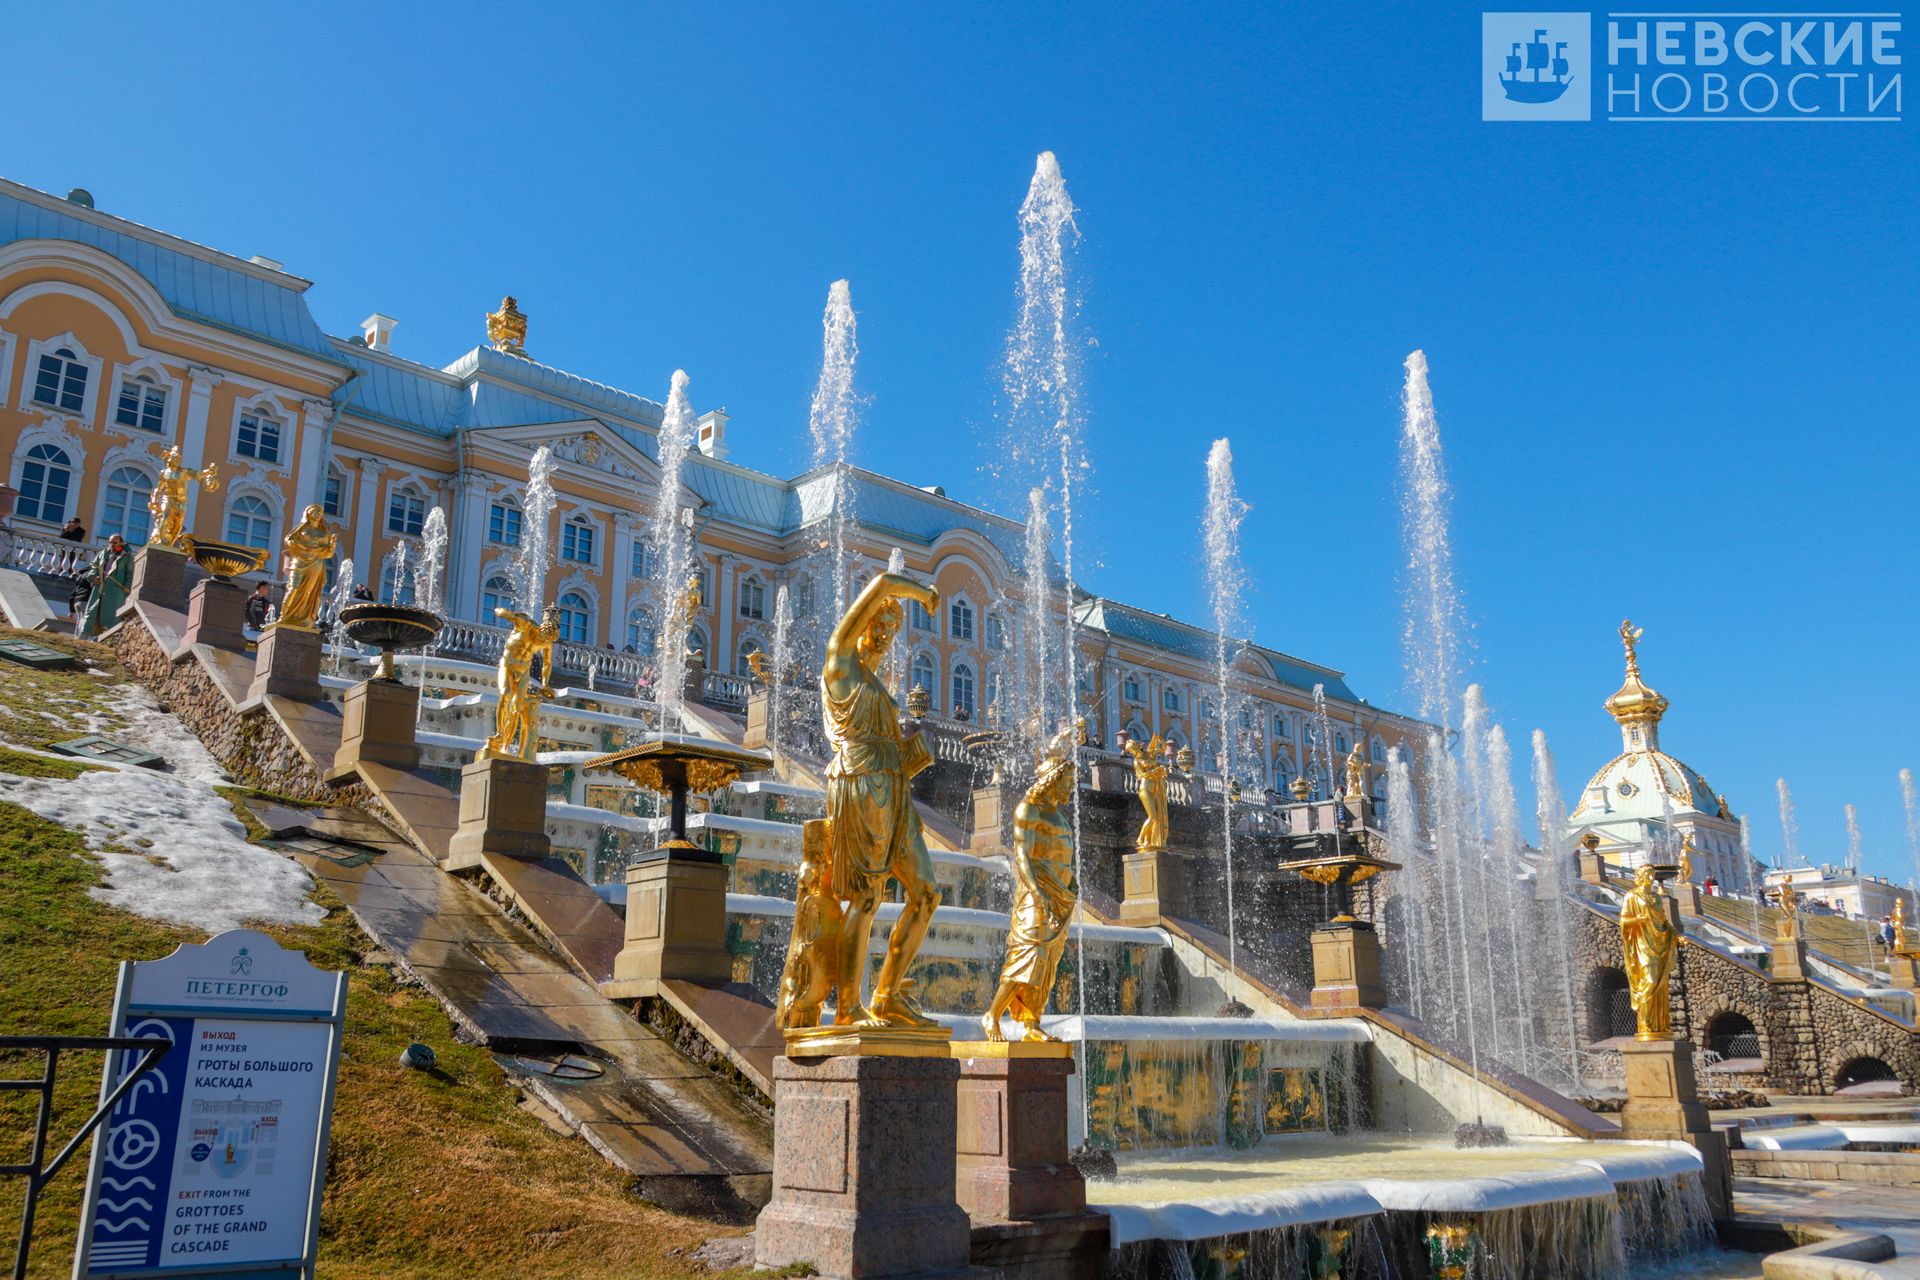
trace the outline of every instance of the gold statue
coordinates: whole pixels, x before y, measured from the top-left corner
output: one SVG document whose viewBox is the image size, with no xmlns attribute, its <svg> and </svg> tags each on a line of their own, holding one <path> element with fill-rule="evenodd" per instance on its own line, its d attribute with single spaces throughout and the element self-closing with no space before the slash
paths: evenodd
<svg viewBox="0 0 1920 1280">
<path fill-rule="evenodd" d="M 1636 628 L 1627 620 L 1623 620 L 1618 633 L 1622 641 L 1625 652 L 1627 674 L 1630 679 L 1640 679 L 1640 673 L 1637 663 L 1637 645 L 1644 633 L 1644 628 Z"/>
<path fill-rule="evenodd" d="M 826 821 L 813 820 L 803 823 L 803 848 L 793 927 L 779 991 L 777 1022 L 782 1029 L 816 1027 L 824 1001 L 838 986 L 838 969 L 846 910 L 831 890 Z"/>
<path fill-rule="evenodd" d="M 1781 941 L 1795 941 L 1800 935 L 1798 912 L 1798 895 L 1790 879 L 1783 882 L 1778 891 L 1777 900 L 1779 915 L 1776 938 Z"/>
<path fill-rule="evenodd" d="M 1690 834 L 1683 834 L 1681 842 L 1680 871 L 1680 877 L 1683 882 L 1689 883 L 1693 881 L 1694 870 L 1692 856 L 1695 851 Z"/>
<path fill-rule="evenodd" d="M 522 358 L 528 358 L 524 346 L 528 327 L 527 316 L 518 309 L 516 299 L 510 294 L 503 298 L 500 309 L 487 315 L 487 337 L 495 351 Z"/>
<path fill-rule="evenodd" d="M 680 606 L 670 620 L 671 628 L 669 634 L 677 638 L 672 642 L 685 646 L 699 612 L 704 603 L 704 590 L 702 576 L 696 571 L 688 574 L 685 593 Z M 686 648 L 685 652 L 689 661 L 701 661 L 704 657 L 704 651 Z"/>
<path fill-rule="evenodd" d="M 1132 758 L 1140 801 L 1145 812 L 1145 818 L 1136 838 L 1135 850 L 1142 853 L 1164 851 L 1169 837 L 1167 798 L 1167 784 L 1169 769 L 1162 738 L 1156 733 L 1144 747 L 1130 738 L 1124 740 L 1123 747 Z"/>
<path fill-rule="evenodd" d="M 504 645 L 497 668 L 496 730 L 476 755 L 477 759 L 516 759 L 531 762 L 536 758 L 540 700 L 555 693 L 548 679 L 552 669 L 554 646 L 559 634 L 557 608 L 549 605 L 538 624 L 529 616 L 503 606 L 494 611 L 513 628 Z M 537 655 L 542 660 L 542 676 L 537 683 L 530 681 L 533 660 Z"/>
<path fill-rule="evenodd" d="M 746 654 L 746 661 L 755 680 L 763 686 L 771 686 L 774 682 L 774 674 L 767 664 L 767 659 L 764 651 L 756 649 Z"/>
<path fill-rule="evenodd" d="M 1002 1041 L 1001 1017 L 1009 1012 L 1024 1029 L 1021 1040 L 1055 1041 L 1039 1027 L 1069 935 L 1069 925 L 1078 896 L 1073 871 L 1072 819 L 1067 809 L 1076 779 L 1075 747 L 1085 741 L 1085 720 L 1081 718 L 1051 740 L 1036 778 L 1016 808 L 1010 861 L 1015 883 L 1007 942 L 998 986 L 981 1021 L 987 1041 Z"/>
<path fill-rule="evenodd" d="M 199 471 L 183 466 L 181 448 L 174 446 L 167 450 L 159 477 L 150 494 L 148 506 L 152 521 L 151 544 L 171 548 L 181 548 L 189 487 L 194 483 L 200 483 L 206 492 L 215 492 L 219 486 L 216 464 L 210 463 Z"/>
<path fill-rule="evenodd" d="M 1622 898 L 1619 923 L 1631 1002 L 1637 1017 L 1637 1039 L 1644 1041 L 1667 1039 L 1671 1037 L 1670 980 L 1678 938 L 1663 895 L 1655 886 L 1653 866 L 1643 863 L 1636 872 L 1633 886 Z"/>
<path fill-rule="evenodd" d="M 937 617 L 941 601 L 937 588 L 886 572 L 873 579 L 859 595 L 828 639 L 820 681 L 823 717 L 833 756 L 827 772 L 825 851 L 829 894 L 847 905 L 834 963 L 835 1024 L 923 1028 L 939 1026 L 920 1012 L 909 994 L 912 982 L 906 977 L 941 898 L 910 789 L 910 778 L 933 762 L 930 750 L 918 734 L 902 735 L 899 709 L 878 674 L 905 619 L 901 599 L 915 600 Z M 874 915 L 889 877 L 900 883 L 903 904 L 870 998 L 862 1008 L 859 995 Z M 783 1008 L 781 1022 L 790 1031 L 804 1028 L 804 1019 Z"/>
<path fill-rule="evenodd" d="M 1364 802 L 1366 795 L 1366 784 L 1368 769 L 1363 743 L 1357 741 L 1345 764 L 1346 786 L 1345 800 L 1351 806 Z"/>
<path fill-rule="evenodd" d="M 312 630 L 319 614 L 325 589 L 326 564 L 336 551 L 338 538 L 324 520 L 324 508 L 313 503 L 304 510 L 302 521 L 283 538 L 283 553 L 288 579 L 278 618 L 278 625 Z"/>
<path fill-rule="evenodd" d="M 1908 938 L 1904 916 L 1904 898 L 1896 897 L 1892 914 L 1894 937 L 1892 949 L 1895 953 L 1904 955 L 1913 950 Z"/>
</svg>

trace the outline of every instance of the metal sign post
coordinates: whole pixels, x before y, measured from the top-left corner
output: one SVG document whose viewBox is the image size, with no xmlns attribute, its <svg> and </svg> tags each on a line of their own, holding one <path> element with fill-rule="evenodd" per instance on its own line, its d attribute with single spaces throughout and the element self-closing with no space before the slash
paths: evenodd
<svg viewBox="0 0 1920 1280">
<path fill-rule="evenodd" d="M 347 990 L 346 975 L 321 970 L 256 930 L 233 930 L 154 962 L 122 962 L 112 1018 L 114 1035 L 165 1038 L 175 1046 L 117 1102 L 94 1141 L 73 1280 L 218 1275 L 230 1280 L 311 1280 Z M 115 1051 L 107 1060 L 100 1094 L 105 1105 L 137 1064 L 133 1055 Z"/>
</svg>

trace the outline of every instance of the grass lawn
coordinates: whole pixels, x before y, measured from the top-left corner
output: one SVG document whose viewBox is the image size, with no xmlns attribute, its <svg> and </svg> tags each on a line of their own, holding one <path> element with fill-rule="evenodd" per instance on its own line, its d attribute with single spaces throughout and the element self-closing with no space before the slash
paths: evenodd
<svg viewBox="0 0 1920 1280">
<path fill-rule="evenodd" d="M 341 903 L 321 888 L 315 898 L 329 913 L 319 926 L 267 929 L 282 945 L 303 950 L 318 966 L 350 973 L 350 998 L 321 1232 L 318 1274 L 329 1280 L 561 1276 L 583 1280 L 685 1276 L 698 1270 L 674 1253 L 722 1231 L 648 1206 L 626 1191 L 624 1177 L 578 1140 L 555 1135 L 519 1106 L 519 1094 L 484 1050 L 455 1043 L 450 1024 L 432 998 L 361 959 L 373 948 Z M 87 895 L 102 873 L 77 834 L 14 805 L 0 802 L 0 1033 L 105 1034 L 118 960 L 157 958 L 202 935 L 107 907 Z M 42 1196 L 31 1276 L 50 1279 L 69 1275 L 85 1168 L 83 1152 Z M 0 737 L 37 744 L 47 736 L 15 735 L 26 706 L 83 706 L 100 676 L 11 668 L 0 673 Z M 99 1085 L 99 1057 L 85 1054 L 63 1064 L 54 1134 L 70 1132 L 89 1111 Z M 23 1159 L 32 1115 L 18 1095 L 0 1095 L 0 1163 Z M 87 767 L 0 750 L 0 771 L 75 776 Z M 20 1207 L 20 1180 L 0 1179 L 0 1239 L 13 1240 Z M 396 1061 L 406 1043 L 430 1044 L 439 1058 L 433 1075 L 404 1069 Z M 6 1079 L 38 1074 L 38 1055 L 0 1058 Z"/>
</svg>

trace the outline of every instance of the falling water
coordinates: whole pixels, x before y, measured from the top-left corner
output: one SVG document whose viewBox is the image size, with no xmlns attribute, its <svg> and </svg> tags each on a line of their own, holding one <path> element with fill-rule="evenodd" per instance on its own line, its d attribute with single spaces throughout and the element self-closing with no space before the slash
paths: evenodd
<svg viewBox="0 0 1920 1280">
<path fill-rule="evenodd" d="M 1045 489 L 1035 485 L 1028 493 L 1028 511 L 1024 541 L 1024 584 L 1019 658 L 1021 666 L 1019 703 L 1014 720 L 1016 741 L 1021 741 L 1024 754 L 1032 754 L 1046 738 L 1044 727 L 1057 718 L 1048 703 L 1048 673 L 1051 669 L 1053 615 L 1050 546 L 1051 525 Z"/>
<path fill-rule="evenodd" d="M 1901 768 L 1898 776 L 1902 795 L 1907 835 L 1914 864 L 1916 881 L 1920 881 L 1920 793 L 1917 793 L 1914 774 L 1912 768 Z M 1920 927 L 1920 921 L 1915 921 L 1916 927 Z"/>
<path fill-rule="evenodd" d="M 1223 855 L 1225 867 L 1230 1003 L 1237 1003 L 1237 924 L 1235 916 L 1232 805 L 1233 760 L 1231 726 L 1230 667 L 1238 652 L 1230 650 L 1230 637 L 1240 634 L 1242 600 L 1248 587 L 1239 549 L 1239 528 L 1249 508 L 1238 496 L 1233 473 L 1231 448 L 1228 438 L 1215 439 L 1207 456 L 1207 503 L 1203 527 L 1207 582 L 1213 613 L 1220 757 Z"/>
<path fill-rule="evenodd" d="M 549 524 L 554 505 L 551 450 L 543 444 L 530 457 L 520 545 L 510 567 L 510 576 L 520 611 L 530 617 L 539 619 L 544 609 L 545 584 L 549 555 Z"/>
<path fill-rule="evenodd" d="M 816 594 L 817 609 L 830 609 L 820 624 L 819 634 L 824 637 L 846 611 L 849 596 L 848 533 L 853 517 L 853 492 L 848 467 L 856 420 L 857 401 L 854 390 L 854 369 L 858 351 L 856 322 L 847 279 L 833 281 L 823 315 L 823 358 L 810 409 L 809 422 L 813 448 L 812 464 L 815 469 L 832 466 L 831 497 L 827 516 L 827 573 L 831 580 L 831 592 Z"/>
<path fill-rule="evenodd" d="M 1572 950 L 1568 927 L 1567 870 L 1570 854 L 1567 844 L 1568 816 L 1553 756 L 1544 731 L 1537 729 L 1532 733 L 1533 775 L 1542 862 L 1541 874 L 1546 875 L 1551 890 L 1547 898 L 1556 933 L 1555 953 L 1559 969 L 1560 993 L 1568 1036 L 1568 1089 L 1578 1091 L 1582 1075 L 1578 1030 L 1573 1013 L 1575 1007 Z"/>
<path fill-rule="evenodd" d="M 416 570 L 414 604 L 436 614 L 444 614 L 444 575 L 449 541 L 447 518 L 443 508 L 437 505 L 429 511 L 423 526 L 421 563 Z"/>
<path fill-rule="evenodd" d="M 344 670 L 347 642 L 341 612 L 352 600 L 355 566 L 351 557 L 340 561 L 327 607 L 328 628 L 328 644 L 331 648 L 330 671 L 337 676 Z"/>
<path fill-rule="evenodd" d="M 1862 852 L 1862 836 L 1855 805 L 1847 802 L 1844 806 L 1845 823 L 1847 832 L 1847 874 L 1857 875 L 1861 866 Z"/>
<path fill-rule="evenodd" d="M 1783 838 L 1782 857 L 1787 868 L 1796 868 L 1800 866 L 1800 857 L 1798 843 L 1798 825 L 1791 793 L 1786 780 L 1781 776 L 1776 783 L 1779 801 L 1779 809 Z M 1777 862 L 1776 870 L 1782 869 Z"/>
<path fill-rule="evenodd" d="M 383 591 L 388 592 L 385 603 L 404 604 L 408 602 L 408 543 L 399 542 L 382 558 L 381 581 Z"/>
<path fill-rule="evenodd" d="M 902 628 L 895 636 L 889 648 L 884 679 L 890 691 L 897 701 L 903 696 L 908 675 L 909 659 L 907 653 L 906 629 Z M 905 550 L 898 546 L 890 548 L 886 571 L 890 574 L 905 574 Z"/>
<path fill-rule="evenodd" d="M 1534 949 L 1522 947 L 1523 907 L 1519 900 L 1523 887 L 1518 805 L 1512 781 L 1512 753 L 1503 727 L 1497 724 L 1489 728 L 1486 741 L 1487 779 L 1487 805 L 1492 826 L 1492 845 L 1488 862 L 1496 883 L 1505 920 L 1503 975 L 1496 970 L 1495 982 L 1489 986 L 1490 1005 L 1496 1012 L 1495 1024 L 1498 1029 L 1498 1011 L 1504 1007 L 1513 1023 L 1516 1059 L 1531 1074 L 1538 1074 L 1532 1039 L 1533 1014 L 1543 1003 L 1535 986 L 1540 976 L 1529 960 Z M 1500 1003 L 1503 984 L 1509 997 L 1504 1006 Z M 1488 929 L 1490 938 L 1498 931 Z"/>
<path fill-rule="evenodd" d="M 1755 942 L 1766 942 L 1761 929 L 1761 902 L 1764 895 L 1763 885 L 1755 882 L 1750 817 L 1743 813 L 1740 817 L 1740 847 L 1745 887 L 1750 899 L 1751 919 L 1751 932 Z"/>
<path fill-rule="evenodd" d="M 1486 793 L 1489 768 L 1486 757 L 1488 712 L 1480 684 L 1468 684 L 1463 696 L 1460 741 L 1466 792 L 1459 801 L 1467 824 L 1458 835 L 1462 857 L 1457 871 L 1462 877 L 1473 876 L 1476 892 L 1463 889 L 1463 900 L 1484 900 L 1488 886 L 1484 882 L 1488 869 L 1484 837 L 1485 821 L 1481 799 Z M 1499 996 L 1499 975 L 1495 955 L 1495 931 L 1483 920 L 1480 928 L 1486 965 L 1482 989 L 1487 995 L 1490 1015 L 1486 1024 L 1490 1042 L 1487 1047 L 1497 1059 L 1504 1049 L 1500 1012 L 1503 1006 Z"/>
<path fill-rule="evenodd" d="M 782 584 L 776 589 L 772 646 L 769 665 L 772 677 L 769 688 L 768 709 L 768 743 L 777 769 L 784 748 L 787 725 L 786 686 L 786 673 L 792 660 L 793 611 L 788 585 Z"/>
<path fill-rule="evenodd" d="M 660 621 L 656 691 L 662 732 L 683 730 L 684 686 L 688 663 L 688 608 L 693 561 L 689 520 L 684 518 L 678 501 L 686 457 L 694 441 L 694 415 L 687 395 L 688 375 L 681 369 L 672 374 L 669 395 L 658 434 L 658 495 L 646 540 L 658 572 L 654 586 L 657 596 L 656 611 Z"/>
<path fill-rule="evenodd" d="M 1396 744 L 1389 749 L 1387 765 L 1387 833 L 1390 856 L 1400 861 L 1410 874 L 1418 864 L 1414 851 L 1418 841 L 1419 822 L 1413 785 L 1411 763 L 1400 745 Z M 1417 1011 L 1425 1008 L 1423 979 L 1429 971 L 1425 960 L 1427 943 L 1425 934 L 1428 921 L 1424 910 L 1418 908 L 1401 913 L 1407 933 L 1398 949 L 1406 961 L 1406 1006 Z"/>
</svg>

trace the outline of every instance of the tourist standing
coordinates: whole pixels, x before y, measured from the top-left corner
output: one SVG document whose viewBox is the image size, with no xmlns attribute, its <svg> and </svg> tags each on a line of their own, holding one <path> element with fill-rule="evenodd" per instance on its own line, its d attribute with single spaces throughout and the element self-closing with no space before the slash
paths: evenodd
<svg viewBox="0 0 1920 1280">
<path fill-rule="evenodd" d="M 256 584 L 253 594 L 248 597 L 245 606 L 246 626 L 255 631 L 264 631 L 272 605 L 269 595 L 269 584 L 263 580 Z"/>
<path fill-rule="evenodd" d="M 90 596 L 78 632 L 84 636 L 94 636 L 114 624 L 120 609 L 127 599 L 131 584 L 132 557 L 122 537 L 116 533 L 109 538 L 107 546 L 95 555 L 86 575 L 91 587 Z"/>
</svg>

